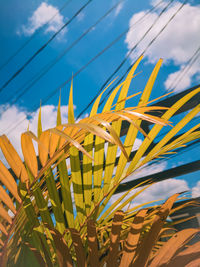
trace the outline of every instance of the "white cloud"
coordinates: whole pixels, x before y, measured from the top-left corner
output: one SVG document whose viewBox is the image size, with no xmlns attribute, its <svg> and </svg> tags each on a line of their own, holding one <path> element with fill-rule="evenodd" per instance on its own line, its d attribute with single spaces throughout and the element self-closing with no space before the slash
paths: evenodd
<svg viewBox="0 0 200 267">
<path fill-rule="evenodd" d="M 181 193 L 181 192 L 189 190 L 188 184 L 185 180 L 173 179 L 169 179 L 154 184 L 152 185 L 141 193 L 134 199 L 129 207 L 130 208 L 136 207 L 137 206 L 151 201 L 162 200 L 162 202 L 172 195 L 176 193 Z M 121 193 L 113 196 L 111 200 L 111 203 L 113 203 L 123 194 Z M 142 187 L 137 189 L 136 189 L 131 192 L 126 199 L 135 193 L 142 189 Z M 126 206 L 125 211 L 127 208 Z M 152 204 L 151 204 L 149 205 L 154 205 Z"/>
<path fill-rule="evenodd" d="M 82 12 L 78 14 L 77 18 L 78 22 L 80 22 L 84 20 L 85 16 L 86 15 Z"/>
<path fill-rule="evenodd" d="M 179 70 L 175 72 L 170 74 L 164 84 L 166 89 L 170 90 L 171 88 L 175 88 L 176 91 L 180 91 L 185 89 L 189 87 L 191 84 L 193 78 L 195 74 L 200 74 L 200 65 L 197 61 L 197 63 L 193 65 L 190 69 L 188 67 L 188 71 L 185 71 L 184 69 L 185 65 L 181 65 L 180 69 Z M 198 77 L 197 80 L 199 79 Z M 179 82 L 180 81 L 182 82 Z"/>
<path fill-rule="evenodd" d="M 39 108 L 35 113 L 31 114 L 25 110 L 16 106 L 13 106 L 9 107 L 6 111 L 2 111 L 6 108 L 5 107 L 4 105 L 0 106 L 0 127 L 1 131 L 0 134 L 6 134 L 13 145 L 19 154 L 21 156 L 22 156 L 21 149 L 21 145 L 20 137 L 21 139 L 21 134 L 27 130 L 29 124 L 29 130 L 37 134 L 37 128 L 38 118 Z M 57 108 L 53 105 L 47 105 L 42 107 L 42 122 L 43 130 L 54 127 L 56 126 L 57 110 Z M 65 123 L 67 122 L 68 110 L 67 106 L 61 106 L 62 122 Z M 15 126 L 17 122 L 21 122 L 22 121 L 18 126 L 11 131 L 8 130 Z M 1 153 L 0 155 L 0 159 L 3 160 L 3 157 Z M 10 133 L 7 135 L 8 131 Z"/>
<path fill-rule="evenodd" d="M 166 7 L 166 2 L 162 1 L 162 2 L 159 0 L 152 0 L 151 3 L 152 6 L 155 7 L 157 6 L 159 9 L 164 9 L 165 5 Z"/>
<path fill-rule="evenodd" d="M 127 178 L 123 180 L 123 184 L 124 182 L 128 182 L 136 179 L 139 178 L 155 173 L 163 171 L 165 168 L 166 170 L 167 163 L 165 162 L 162 162 L 154 164 L 147 166 L 149 165 L 146 165 L 141 168 L 140 168 L 132 174 L 127 177 Z M 122 193 L 120 193 L 115 195 L 111 198 L 110 202 L 113 203 L 121 196 L 124 194 Z M 134 194 L 138 189 L 134 190 L 132 190 L 131 194 Z M 130 195 L 130 194 L 125 198 L 127 199 Z"/>
<path fill-rule="evenodd" d="M 137 150 L 138 150 L 141 144 L 142 144 L 142 140 L 138 138 L 136 138 L 133 146 L 132 151 Z"/>
<path fill-rule="evenodd" d="M 200 24 L 200 5 L 193 6 L 187 3 L 170 23 L 153 44 L 146 52 L 145 55 L 148 63 L 155 63 L 159 58 L 163 58 L 165 65 L 171 63 L 181 69 L 177 72 L 169 75 L 165 83 L 166 90 L 170 88 L 169 87 L 178 73 L 184 66 L 197 49 L 200 43 L 200 36 L 199 32 Z M 141 54 L 148 44 L 156 35 L 169 19 L 176 11 L 180 7 L 181 3 L 177 1 L 169 7 L 152 29 L 140 44 L 131 56 L 131 59 L 134 60 Z M 160 10 L 154 12 L 139 24 L 130 28 L 127 34 L 125 41 L 129 50 L 137 43 L 148 29 L 158 17 Z M 195 74 L 200 75 L 200 61 L 197 61 L 190 69 L 176 89 L 177 90 L 182 90 L 189 86 Z M 131 26 L 146 13 L 143 11 L 133 15 L 129 23 Z M 153 1 L 153 5 L 155 5 L 157 1 Z"/>
<path fill-rule="evenodd" d="M 159 199 L 165 199 L 176 193 L 181 193 L 181 192 L 189 190 L 189 188 L 187 183 L 185 180 L 173 179 L 169 179 L 154 184 L 148 188 L 137 197 L 136 197 L 134 205 L 138 205 L 142 203 Z"/>
<path fill-rule="evenodd" d="M 54 32 L 58 31 L 63 25 L 64 23 L 64 18 L 59 12 L 58 8 L 52 5 L 42 2 L 38 8 L 33 12 L 32 16 L 28 18 L 28 23 L 25 25 L 23 25 L 21 31 L 17 31 L 23 33 L 23 34 L 28 36 L 33 34 L 36 30 L 48 22 L 47 28 L 45 29 L 45 33 Z M 65 27 L 65 30 L 62 30 L 62 34 L 67 31 Z"/>
<path fill-rule="evenodd" d="M 187 182 L 188 181 L 176 179 L 168 179 L 163 181 L 155 183 L 141 193 L 134 199 L 129 207 L 130 208 L 140 205 L 147 202 L 159 200 L 164 200 L 174 194 L 189 190 L 189 188 Z M 148 165 L 144 166 L 125 179 L 123 182 L 126 182 L 152 174 L 160 172 L 166 169 L 168 163 L 164 162 L 159 162 L 161 163 L 157 163 L 150 165 Z M 114 203 L 118 198 L 122 196 L 125 192 L 124 193 L 120 193 L 113 196 L 110 201 L 110 204 Z M 141 188 L 133 189 L 128 195 L 125 199 L 125 200 L 135 193 L 145 187 L 139 187 Z M 128 205 L 127 205 L 124 210 L 126 210 Z"/>
<path fill-rule="evenodd" d="M 137 170 L 132 174 L 126 178 L 123 182 L 126 182 L 140 178 L 144 176 L 145 176 L 156 173 L 160 172 L 166 169 L 167 165 L 167 162 L 165 161 L 161 162 L 160 162 L 149 165 L 147 164 L 143 166 Z"/>
<path fill-rule="evenodd" d="M 117 7 L 115 11 L 115 16 L 118 16 L 124 5 L 124 3 L 120 3 Z"/>
<path fill-rule="evenodd" d="M 200 197 L 200 181 L 198 181 L 195 187 L 192 188 L 192 198 Z"/>
</svg>

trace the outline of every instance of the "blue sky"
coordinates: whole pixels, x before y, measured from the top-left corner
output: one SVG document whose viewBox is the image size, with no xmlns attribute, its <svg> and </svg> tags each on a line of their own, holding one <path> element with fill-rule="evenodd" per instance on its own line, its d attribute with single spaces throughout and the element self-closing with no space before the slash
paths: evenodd
<svg viewBox="0 0 200 267">
<path fill-rule="evenodd" d="M 146 12 L 160 2 L 156 1 L 124 0 L 100 23 L 94 28 L 64 56 L 24 94 L 16 101 L 15 99 L 28 87 L 33 78 L 40 74 L 44 68 L 58 57 L 86 30 L 110 9 L 115 4 L 119 2 L 115 0 L 93 0 L 36 58 L 1 92 L 0 105 L 0 126 L 1 134 L 6 132 L 14 144 L 19 150 L 20 140 L 20 133 L 26 130 L 30 119 L 30 129 L 36 131 L 38 108 L 42 100 L 43 108 L 44 128 L 53 127 L 55 123 L 56 109 L 60 92 L 59 87 L 91 59 L 124 31 L 128 29 L 127 33 L 114 45 L 74 78 L 74 93 L 75 115 L 79 114 L 98 91 L 109 76 L 121 62 L 130 50 L 144 34 L 152 24 L 158 18 L 159 14 L 169 1 L 164 1 L 148 16 L 142 22 L 132 26 Z M 11 0 L 0 2 L 0 36 L 1 40 L 0 47 L 0 66 L 26 42 L 32 38 L 26 47 L 4 67 L 0 71 L 0 88 L 25 62 L 34 53 L 69 19 L 73 16 L 86 1 L 75 0 L 71 1 L 53 0 L 43 1 L 39 0 L 18 2 Z M 180 11 L 144 55 L 144 59 L 137 70 L 142 72 L 134 80 L 129 95 L 142 90 L 157 60 L 162 57 L 164 62 L 159 74 L 152 95 L 152 99 L 168 92 L 172 85 L 176 85 L 176 75 L 180 75 L 184 66 L 200 45 L 200 37 L 199 33 L 200 23 L 200 8 L 199 1 L 190 0 Z M 141 53 L 181 5 L 182 1 L 174 0 L 149 33 L 134 51 L 120 70 L 115 76 L 121 77 L 128 67 Z M 174 93 L 200 83 L 200 60 L 197 59 L 175 88 Z M 182 164 L 198 158 L 198 147 L 167 162 L 161 162 L 157 167 L 156 171 Z M 199 172 L 182 177 L 178 183 L 180 188 L 194 188 L 200 194 Z M 69 83 L 61 89 L 63 118 L 67 120 L 67 102 L 70 84 Z M 56 93 L 45 103 L 45 99 L 57 89 Z M 56 14 L 57 14 L 45 27 L 39 28 L 45 23 Z M 67 1 L 66 7 L 60 12 L 58 11 Z M 155 167 L 150 167 L 145 173 L 150 173 Z M 171 190 L 163 183 L 162 187 L 169 191 Z M 173 181 L 170 188 L 174 189 Z M 197 118 L 195 123 L 200 122 Z M 171 184 L 166 181 L 167 185 Z"/>
</svg>

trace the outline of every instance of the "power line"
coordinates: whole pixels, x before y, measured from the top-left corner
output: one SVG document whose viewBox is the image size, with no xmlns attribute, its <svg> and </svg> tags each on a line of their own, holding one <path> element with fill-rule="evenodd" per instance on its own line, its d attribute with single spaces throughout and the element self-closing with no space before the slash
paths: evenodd
<svg viewBox="0 0 200 267">
<path fill-rule="evenodd" d="M 81 72 L 89 65 L 101 55 L 114 44 L 117 40 L 121 38 L 121 36 L 118 36 L 117 38 L 102 50 L 90 60 L 81 68 L 72 76 L 75 77 Z M 71 77 L 59 86 L 46 97 L 42 102 L 43 104 L 47 102 L 57 91 L 71 81 Z M 159 33 L 159 34 L 156 35 L 156 38 L 152 39 L 155 41 L 156 39 L 159 35 L 164 29 L 168 24 L 175 16 L 180 10 L 182 8 L 179 8 L 175 13 L 169 20 L 167 24 L 163 27 Z M 26 115 L 21 121 L 16 124 L 11 128 L 8 128 L 8 130 L 6 134 L 8 134 L 20 124 L 26 119 Z M 32 112 L 35 112 L 38 108 L 38 106 L 34 107 Z M 182 6 L 188 1 L 185 1 L 183 5 L 180 7 L 184 7 Z M 153 42 L 151 41 L 150 43 L 152 44 Z M 149 45 L 148 46 L 149 48 Z M 128 73 L 128 70 L 127 71 Z"/>
<path fill-rule="evenodd" d="M 12 105 L 16 103 L 27 91 L 31 89 L 33 85 L 41 79 L 57 62 L 64 56 L 78 43 L 90 32 L 104 19 L 115 9 L 123 2 L 126 0 L 121 0 L 113 6 L 102 16 L 91 26 L 86 30 L 85 30 L 83 34 L 82 34 L 60 54 L 53 60 L 37 73 L 32 79 L 25 83 L 22 87 L 25 87 L 23 91 L 16 97 L 15 97 L 13 101 L 10 102 L 10 105 Z M 8 105 L 3 111 L 5 112 L 9 107 Z M 12 95 L 16 95 L 19 90 L 18 90 Z M 10 101 L 10 97 L 8 100 Z M 7 101 L 6 99 L 5 103 Z"/>
<path fill-rule="evenodd" d="M 196 62 L 200 55 L 200 45 L 197 49 L 187 62 L 185 66 L 184 66 L 180 72 L 176 77 L 169 87 L 169 91 L 174 90 L 175 90 L 180 82 L 184 77 L 187 72 L 191 69 L 192 65 Z"/>
<path fill-rule="evenodd" d="M 156 40 L 160 35 L 166 28 L 168 25 L 174 18 L 185 5 L 188 1 L 189 0 L 185 0 L 178 9 L 170 18 L 168 21 L 164 26 L 156 35 L 149 43 L 147 46 L 140 55 L 140 56 L 143 55 Z M 107 92 L 106 97 L 105 95 L 102 101 L 101 101 L 99 106 L 101 106 L 107 97 L 118 84 L 123 80 L 126 75 L 130 70 L 134 64 L 135 62 L 131 64 L 128 68 L 124 74 L 117 82 L 117 84 L 116 84 Z"/>
<path fill-rule="evenodd" d="M 127 29 L 118 36 L 102 50 L 91 59 L 74 74 L 73 77 L 75 77 L 81 72 L 89 65 L 104 53 L 116 43 L 128 32 L 129 28 L 129 26 Z M 65 86 L 65 85 L 71 81 L 71 77 L 69 77 L 66 81 L 56 88 L 53 92 L 45 98 L 42 102 L 44 104 L 59 90 Z M 139 23 L 148 15 L 159 6 L 162 2 L 161 0 L 157 5 L 148 11 L 139 19 L 133 24 L 130 26 L 132 27 Z M 9 127 L 8 127 L 6 135 L 7 134 L 8 134 L 20 124 L 27 118 L 25 115 L 25 117 L 13 126 Z M 32 112 L 35 112 L 37 110 L 38 106 L 35 106 L 32 110 Z"/>
<path fill-rule="evenodd" d="M 0 71 L 11 61 L 28 45 L 35 36 L 41 32 L 43 28 L 47 26 L 60 12 L 62 12 L 63 9 L 67 7 L 66 6 L 73 0 L 68 0 L 52 17 L 44 24 L 37 29 L 29 38 L 26 42 L 7 59 L 0 67 Z"/>
<path fill-rule="evenodd" d="M 143 35 L 137 43 L 133 46 L 125 57 L 122 61 L 114 71 L 107 79 L 100 88 L 97 93 L 89 103 L 79 114 L 76 119 L 79 119 L 83 114 L 92 104 L 98 96 L 99 94 L 108 83 L 121 68 L 125 63 L 128 59 L 132 53 L 137 47 L 140 43 L 147 35 L 152 29 L 163 14 L 166 10 L 171 4 L 174 0 L 172 0 L 163 8 L 158 16 L 152 24 Z M 114 87 L 111 88 L 101 102 L 101 105 L 113 89 Z M 129 70 L 130 70 L 135 62 L 129 67 L 128 71 Z M 123 76 L 118 83 L 123 79 L 125 75 L 123 75 Z"/>
<path fill-rule="evenodd" d="M 86 8 L 92 0 L 88 0 L 71 18 L 71 19 L 68 20 L 58 31 L 54 33 L 52 37 L 41 47 L 24 63 L 23 66 L 18 69 L 3 85 L 0 89 L 0 92 L 7 87 L 9 83 L 21 73 L 33 60 L 36 57 L 46 48 L 51 41 L 55 39 L 57 35 L 73 21 L 82 11 L 82 10 Z"/>
<path fill-rule="evenodd" d="M 128 27 L 126 31 L 125 31 L 121 34 L 112 42 L 102 50 L 90 60 L 81 68 L 72 76 L 75 77 L 81 72 L 89 65 L 100 56 L 117 42 L 129 29 Z M 59 86 L 46 97 L 42 102 L 43 104 L 47 102 L 59 89 L 63 87 L 68 83 L 71 81 L 71 77 L 69 77 L 68 80 L 67 80 Z M 151 9 L 151 10 L 146 12 L 144 16 L 137 21 L 136 22 L 135 24 L 131 25 L 131 27 L 138 23 L 139 22 L 154 9 L 156 8 L 156 6 Z M 18 126 L 18 123 L 17 123 L 11 128 L 12 129 L 8 128 L 8 132 L 5 134 L 7 134 Z M 34 107 L 32 112 L 35 112 L 37 110 L 38 106 Z M 25 116 L 19 123 L 20 125 L 26 118 Z M 158 3 L 160 4 L 162 1 Z"/>
</svg>

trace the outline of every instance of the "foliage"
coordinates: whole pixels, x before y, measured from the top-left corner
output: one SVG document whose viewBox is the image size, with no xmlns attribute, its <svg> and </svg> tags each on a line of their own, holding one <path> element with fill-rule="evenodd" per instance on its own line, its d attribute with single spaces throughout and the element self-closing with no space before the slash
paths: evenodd
<svg viewBox="0 0 200 267">
<path fill-rule="evenodd" d="M 87 222 L 87 234 L 84 239 L 76 229 L 68 229 L 71 235 L 74 248 L 72 255 L 76 257 L 77 266 L 111 266 L 115 267 L 132 266 L 132 267 L 143 266 L 157 267 L 164 266 L 189 266 L 200 263 L 199 254 L 199 242 L 192 245 L 188 243 L 200 232 L 200 229 L 186 229 L 175 234 L 161 247 L 157 240 L 162 238 L 169 229 L 165 226 L 165 221 L 171 210 L 174 202 L 179 194 L 176 194 L 171 197 L 158 209 L 151 211 L 147 209 L 142 209 L 136 213 L 131 223 L 127 225 L 126 213 L 118 210 L 114 215 L 111 226 L 106 227 L 107 235 L 103 244 L 99 240 L 103 240 L 101 236 L 103 230 L 96 226 L 94 221 L 90 219 Z M 58 259 L 60 266 L 73 266 L 73 260 L 69 249 L 63 236 L 59 231 L 48 226 L 55 242 Z M 43 266 L 46 266 L 41 254 L 37 254 L 36 256 Z M 29 246 L 34 253 L 36 252 Z"/>
<path fill-rule="evenodd" d="M 175 103 L 171 108 L 147 106 L 153 101 L 149 101 L 154 82 L 163 60 L 158 61 L 144 89 L 137 107 L 124 107 L 127 100 L 132 97 L 127 97 L 129 87 L 137 67 L 142 58 L 141 56 L 137 61 L 124 81 L 113 90 L 106 103 L 101 113 L 97 113 L 102 94 L 97 98 L 93 106 L 89 117 L 75 123 L 73 105 L 73 88 L 71 84 L 68 107 L 68 124 L 61 124 L 60 100 L 58 105 L 57 122 L 57 127 L 42 132 L 41 114 L 40 110 L 38 125 L 38 137 L 29 131 L 22 134 L 21 139 L 21 146 L 24 158 L 23 162 L 10 142 L 5 135 L 0 137 L 0 147 L 12 171 L 8 170 L 0 160 L 0 179 L 2 186 L 0 186 L 0 226 L 1 266 L 26 266 L 27 262 L 31 266 L 70 266 L 72 260 L 80 266 L 90 259 L 90 265 L 93 266 L 92 255 L 98 255 L 111 262 L 116 262 L 118 258 L 118 244 L 133 234 L 130 229 L 131 221 L 135 224 L 139 215 L 136 211 L 138 207 L 128 209 L 125 215 L 116 211 L 125 208 L 145 187 L 125 199 L 132 189 L 121 197 L 105 211 L 105 207 L 121 182 L 140 167 L 161 156 L 171 152 L 200 137 L 197 125 L 175 139 L 172 138 L 183 129 L 200 110 L 199 104 L 182 119 L 148 152 L 151 144 L 163 127 L 170 124 L 169 120 L 187 101 L 200 92 L 200 87 L 194 90 Z M 165 219 L 171 208 L 166 207 L 167 211 L 163 211 L 165 204 L 160 208 L 138 212 L 145 220 L 140 232 L 136 235 L 140 245 L 135 253 L 139 253 L 137 258 L 147 262 L 161 231 Z M 130 162 L 129 157 L 136 139 L 139 133 L 144 134 L 144 140 L 134 157 Z M 120 135 L 122 124 L 126 119 L 130 124 L 123 144 Z M 141 127 L 142 120 L 155 124 L 147 135 Z M 33 145 L 33 139 L 38 145 L 38 158 Z M 145 257 L 141 256 L 150 242 L 149 250 Z M 162 111 L 163 115 L 160 117 L 152 114 L 157 111 Z M 116 158 L 119 147 L 121 151 L 116 167 Z M 123 247 L 122 260 L 125 254 L 126 242 Z M 160 223 L 160 228 L 155 228 L 156 223 Z M 118 96 L 116 104 L 113 100 Z M 97 233 L 98 241 L 95 237 L 95 232 Z M 155 259 L 151 258 L 153 265 Z M 122 229 L 122 217 L 124 217 Z M 169 200 L 170 204 L 174 198 Z M 104 253 L 108 254 L 103 257 Z"/>
</svg>

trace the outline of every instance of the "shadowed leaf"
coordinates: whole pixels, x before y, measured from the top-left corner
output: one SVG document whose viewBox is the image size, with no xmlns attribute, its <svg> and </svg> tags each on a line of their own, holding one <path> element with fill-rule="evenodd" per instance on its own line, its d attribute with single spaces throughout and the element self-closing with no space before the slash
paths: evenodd
<svg viewBox="0 0 200 267">
<path fill-rule="evenodd" d="M 155 254 L 155 257 L 152 262 L 150 266 L 151 267 L 162 266 L 168 264 L 175 254 L 193 237 L 200 231 L 199 229 L 185 229 L 185 230 L 178 232 Z M 177 262 L 177 263 L 182 260 L 185 260 L 186 257 L 189 257 L 189 253 L 192 257 L 192 251 L 196 249 L 198 247 L 200 253 L 200 247 L 194 246 L 196 247 L 191 246 L 191 247 L 185 250 L 179 254 L 175 258 L 170 264 Z M 178 265 L 172 265 L 175 266 L 185 266 L 179 263 Z M 200 244 L 198 241 L 198 245 Z"/>
<path fill-rule="evenodd" d="M 4 202 L 4 204 L 6 204 L 9 209 L 10 209 L 15 215 L 16 211 L 15 207 L 11 199 L 2 186 L 0 186 L 0 200 Z"/>
<path fill-rule="evenodd" d="M 5 228 L 2 224 L 1 222 L 0 225 L 0 231 L 4 233 L 5 235 L 9 235 L 8 234 Z"/>
<path fill-rule="evenodd" d="M 112 267 L 117 266 L 117 262 L 118 258 L 117 256 L 119 251 L 120 239 L 121 226 L 122 226 L 124 215 L 123 211 L 117 211 L 114 216 L 112 224 L 112 227 L 110 235 L 110 247 L 108 255 L 107 264 Z"/>
<path fill-rule="evenodd" d="M 56 249 L 56 254 L 58 259 L 59 265 L 61 267 L 72 267 L 72 260 L 70 254 L 69 249 L 63 237 L 58 230 L 55 229 L 49 226 L 46 226 L 49 228 L 50 232 L 52 235 L 55 243 Z"/>
<path fill-rule="evenodd" d="M 1 204 L 0 207 L 0 217 L 4 219 L 10 224 L 12 223 L 12 220 L 10 216 L 9 217 L 7 210 L 6 212 L 6 208 L 5 210 Z"/>
<path fill-rule="evenodd" d="M 85 267 L 87 266 L 86 261 L 85 254 L 83 246 L 79 232 L 75 229 L 70 228 L 69 230 L 70 230 L 73 243 L 73 245 L 75 249 L 76 254 L 77 266 Z"/>
<path fill-rule="evenodd" d="M 48 267 L 39 251 L 35 248 L 32 246 L 31 245 L 31 244 L 26 242 L 25 245 L 32 251 L 34 255 L 41 267 Z"/>
<path fill-rule="evenodd" d="M 139 250 L 136 252 L 138 256 L 133 263 L 133 267 L 141 266 L 145 266 L 149 258 L 151 251 L 157 240 L 159 236 L 160 230 L 161 230 L 166 219 L 169 214 L 174 202 L 179 195 L 180 194 L 175 194 L 169 198 L 161 207 L 154 219 L 151 227 L 149 231 L 142 241 Z"/>
<path fill-rule="evenodd" d="M 19 203 L 21 202 L 21 200 L 18 194 L 17 189 L 17 185 L 13 177 L 1 161 L 0 162 L 0 180 L 2 183 L 12 194 Z"/>
<path fill-rule="evenodd" d="M 99 257 L 98 248 L 97 237 L 95 224 L 93 220 L 88 220 L 87 225 L 87 231 L 88 241 L 89 263 L 91 267 L 98 267 L 99 265 Z"/>
<path fill-rule="evenodd" d="M 137 248 L 139 239 L 143 225 L 144 219 L 146 215 L 147 211 L 146 209 L 139 211 L 134 218 L 132 225 L 127 238 L 124 245 L 123 253 L 122 258 L 120 263 L 120 267 L 127 266 L 131 266 L 131 263 L 134 257 L 136 249 Z"/>
</svg>

